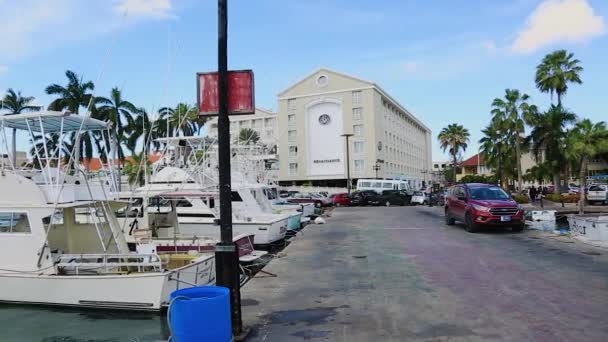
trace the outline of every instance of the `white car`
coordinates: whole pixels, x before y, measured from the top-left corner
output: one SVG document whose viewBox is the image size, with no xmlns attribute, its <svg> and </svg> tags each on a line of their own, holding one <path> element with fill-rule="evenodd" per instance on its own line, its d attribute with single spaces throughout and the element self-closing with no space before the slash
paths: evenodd
<svg viewBox="0 0 608 342">
<path fill-rule="evenodd" d="M 411 204 L 414 205 L 418 204 L 425 205 L 428 203 L 428 194 L 421 191 L 415 191 L 411 199 Z"/>
<path fill-rule="evenodd" d="M 587 195 L 587 201 L 591 204 L 597 203 L 606 204 L 608 203 L 608 186 L 606 185 L 592 185 L 589 189 Z"/>
</svg>

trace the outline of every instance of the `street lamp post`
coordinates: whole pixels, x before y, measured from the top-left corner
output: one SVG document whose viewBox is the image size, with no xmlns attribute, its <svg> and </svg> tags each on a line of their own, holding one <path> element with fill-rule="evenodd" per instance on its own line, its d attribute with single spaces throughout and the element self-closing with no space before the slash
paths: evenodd
<svg viewBox="0 0 608 342">
<path fill-rule="evenodd" d="M 375 170 L 375 179 L 378 179 L 378 171 L 379 171 L 381 167 L 378 163 L 377 161 L 373 167 L 374 172 Z"/>
<path fill-rule="evenodd" d="M 354 135 L 350 133 L 346 133 L 341 135 L 341 136 L 345 137 L 346 145 L 346 160 L 347 180 L 347 192 L 349 196 L 351 192 L 350 166 L 349 149 L 349 137 L 353 136 Z"/>
<path fill-rule="evenodd" d="M 243 335 L 240 296 L 240 286 L 238 268 L 238 254 L 236 250 L 236 245 L 233 241 L 231 192 L 231 180 L 230 127 L 228 108 L 229 88 L 228 89 L 227 50 L 227 0 L 218 0 L 218 134 L 218 154 L 220 214 L 219 225 L 221 238 L 215 249 L 216 267 L 216 285 L 228 288 L 230 292 L 232 331 L 234 336 L 239 338 Z"/>
</svg>

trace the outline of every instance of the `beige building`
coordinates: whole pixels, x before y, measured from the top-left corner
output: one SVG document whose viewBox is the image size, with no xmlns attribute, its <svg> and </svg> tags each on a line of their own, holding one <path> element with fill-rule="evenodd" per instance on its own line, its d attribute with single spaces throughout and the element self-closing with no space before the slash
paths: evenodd
<svg viewBox="0 0 608 342">
<path fill-rule="evenodd" d="M 244 128 L 250 128 L 256 131 L 258 134 L 262 143 L 273 146 L 277 144 L 277 136 L 278 130 L 277 113 L 267 109 L 256 108 L 255 113 L 248 115 L 232 115 L 229 117 L 230 123 L 230 131 L 231 141 L 236 141 L 238 138 L 240 130 Z M 207 123 L 207 136 L 213 139 L 217 139 L 217 117 L 212 117 Z"/>
<path fill-rule="evenodd" d="M 279 159 L 279 182 L 286 185 L 299 185 L 307 181 L 320 186 L 345 186 L 347 176 L 345 134 L 353 134 L 349 139 L 349 161 L 351 178 L 355 181 L 360 178 L 374 178 L 376 174 L 375 165 L 380 166 L 377 172 L 378 178 L 406 178 L 419 187 L 431 169 L 431 131 L 417 118 L 375 83 L 367 81 L 326 69 L 320 69 L 289 87 L 278 95 Z"/>
</svg>

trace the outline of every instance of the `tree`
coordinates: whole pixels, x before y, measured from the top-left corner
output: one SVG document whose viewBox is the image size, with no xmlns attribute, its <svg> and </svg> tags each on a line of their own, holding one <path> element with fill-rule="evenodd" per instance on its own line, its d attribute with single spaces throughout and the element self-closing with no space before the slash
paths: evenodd
<svg viewBox="0 0 608 342">
<path fill-rule="evenodd" d="M 561 106 L 552 105 L 547 112 L 532 115 L 527 119 L 532 128 L 528 139 L 531 146 L 531 150 L 537 162 L 544 160 L 553 173 L 553 182 L 556 187 L 560 185 L 560 173 L 563 171 L 567 161 L 565 155 L 566 147 L 567 127 L 576 120 L 576 115 L 563 109 Z"/>
<path fill-rule="evenodd" d="M 504 120 L 500 117 L 495 117 L 487 127 L 482 130 L 483 136 L 479 141 L 480 147 L 480 152 L 484 159 L 487 166 L 495 169 L 498 182 L 501 186 L 505 187 L 507 183 L 506 179 L 508 174 L 505 170 L 511 170 L 511 153 L 512 149 L 509 148 L 511 136 L 506 132 L 508 128 Z"/>
<path fill-rule="evenodd" d="M 524 118 L 529 117 L 532 113 L 537 111 L 536 106 L 528 104 L 529 96 L 526 94 L 522 94 L 516 89 L 506 89 L 504 99 L 499 98 L 495 98 L 492 103 L 492 114 L 496 120 L 504 125 L 504 134 L 510 135 L 514 144 L 515 152 L 515 163 L 517 171 L 517 178 L 518 190 L 520 193 L 523 189 L 523 177 L 521 165 L 522 149 L 523 140 L 522 136 L 525 132 Z"/>
<path fill-rule="evenodd" d="M 568 141 L 570 149 L 571 157 L 578 160 L 580 166 L 579 173 L 580 190 L 581 198 L 579 202 L 579 214 L 583 214 L 584 210 L 584 197 L 586 186 L 586 178 L 588 162 L 592 157 L 608 151 L 608 133 L 605 122 L 592 123 L 589 119 L 585 119 L 578 122 L 569 134 Z"/>
<path fill-rule="evenodd" d="M 0 103 L 0 109 L 8 110 L 10 112 L 5 115 L 12 115 L 19 114 L 24 112 L 40 110 L 39 106 L 32 105 L 35 99 L 34 97 L 22 96 L 20 91 L 15 92 L 12 88 L 9 88 L 6 93 L 4 97 Z M 12 151 L 15 152 L 16 150 L 16 133 L 17 129 L 13 128 L 12 133 Z M 14 167 L 16 167 L 16 155 L 14 152 L 11 158 Z"/>
<path fill-rule="evenodd" d="M 137 154 L 133 154 L 130 159 L 125 159 L 123 170 L 122 168 L 123 173 L 127 175 L 129 184 L 134 185 L 134 184 L 143 185 L 145 182 L 145 178 L 146 173 L 151 174 L 151 164 L 142 151 L 142 153 Z"/>
<path fill-rule="evenodd" d="M 124 99 L 121 90 L 116 87 L 111 89 L 110 98 L 98 97 L 94 100 L 97 105 L 95 118 L 112 123 L 117 140 L 118 157 L 121 161 L 124 160 L 124 152 L 122 148 L 122 144 L 126 144 L 127 140 L 125 133 L 125 129 L 129 123 L 134 120 L 133 115 L 138 112 L 138 109 L 130 102 Z"/>
<path fill-rule="evenodd" d="M 553 94 L 557 94 L 558 106 L 562 106 L 562 98 L 567 92 L 569 83 L 583 84 L 580 75 L 583 70 L 578 59 L 574 59 L 574 53 L 569 53 L 565 50 L 557 50 L 545 56 L 542 61 L 537 67 L 536 71 L 535 82 L 538 89 L 542 92 L 551 94 L 551 99 L 553 102 Z"/>
<path fill-rule="evenodd" d="M 460 152 L 464 152 L 468 146 L 469 138 L 470 135 L 468 130 L 461 125 L 453 123 L 442 129 L 438 136 L 438 140 L 443 151 L 449 150 L 449 154 L 451 155 L 453 164 L 455 166 L 457 165 L 457 158 Z M 456 178 L 456 167 L 454 167 L 453 169 L 454 181 Z"/>
<path fill-rule="evenodd" d="M 49 85 L 45 90 L 47 94 L 59 96 L 48 106 L 48 110 L 62 111 L 67 110 L 78 115 L 81 107 L 88 108 L 92 107 L 92 95 L 90 92 L 94 90 L 94 83 L 90 81 L 85 81 L 74 72 L 68 69 L 65 73 L 68 80 L 67 86 L 63 86 L 56 84 Z M 74 144 L 79 161 L 81 158 L 80 151 L 84 151 L 85 158 L 89 161 L 93 156 L 93 136 L 88 132 L 84 132 L 81 137 L 76 137 L 74 132 L 70 139 L 72 143 L 78 141 L 78 144 Z"/>
<path fill-rule="evenodd" d="M 205 123 L 203 121 L 199 121 L 199 116 L 198 109 L 194 106 L 184 103 L 180 103 L 174 108 L 165 107 L 158 110 L 160 120 L 165 120 L 168 124 L 168 130 L 166 134 L 168 137 L 179 136 L 180 132 L 182 136 L 191 136 L 198 131 L 197 126 L 199 122 Z"/>
<path fill-rule="evenodd" d="M 240 144 L 248 145 L 250 144 L 255 145 L 260 139 L 258 132 L 253 129 L 249 128 L 242 128 L 239 133 L 238 140 Z"/>
</svg>

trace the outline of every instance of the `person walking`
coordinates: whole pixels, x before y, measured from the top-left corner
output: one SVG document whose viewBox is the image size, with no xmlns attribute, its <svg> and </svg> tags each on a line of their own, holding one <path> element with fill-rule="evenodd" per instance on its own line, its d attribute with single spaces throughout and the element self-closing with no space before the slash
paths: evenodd
<svg viewBox="0 0 608 342">
<path fill-rule="evenodd" d="M 534 203 L 536 199 L 537 190 L 536 189 L 533 185 L 529 190 L 530 199 L 532 203 Z"/>
</svg>

